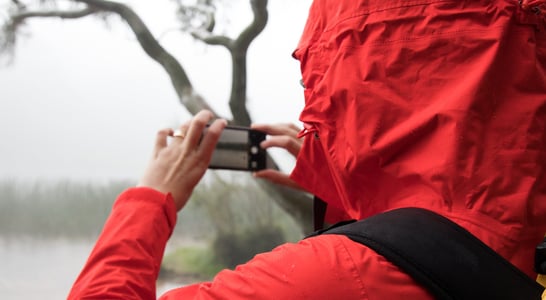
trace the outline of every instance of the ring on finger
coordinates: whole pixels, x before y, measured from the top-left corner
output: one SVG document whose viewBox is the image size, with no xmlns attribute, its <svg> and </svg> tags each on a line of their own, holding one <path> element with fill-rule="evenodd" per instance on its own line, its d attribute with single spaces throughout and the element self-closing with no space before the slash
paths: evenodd
<svg viewBox="0 0 546 300">
<path fill-rule="evenodd" d="M 179 129 L 178 129 L 174 131 L 173 136 L 175 138 L 181 138 L 183 139 L 186 135 L 186 133 Z"/>
</svg>

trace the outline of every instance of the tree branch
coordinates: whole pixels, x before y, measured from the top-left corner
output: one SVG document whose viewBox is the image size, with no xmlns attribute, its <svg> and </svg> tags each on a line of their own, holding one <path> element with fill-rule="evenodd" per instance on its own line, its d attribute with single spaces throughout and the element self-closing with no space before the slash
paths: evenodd
<svg viewBox="0 0 546 300">
<path fill-rule="evenodd" d="M 75 0 L 86 4 L 90 7 L 110 12 L 115 13 L 124 19 L 136 36 L 138 41 L 143 49 L 150 57 L 161 65 L 166 71 L 170 77 L 172 83 L 181 103 L 191 114 L 195 114 L 203 109 L 213 110 L 200 95 L 196 93 L 186 73 L 178 61 L 160 45 L 143 21 L 131 8 L 124 4 L 110 1 L 98 0 Z"/>
<path fill-rule="evenodd" d="M 119 15 L 129 26 L 136 36 L 141 47 L 148 55 L 162 66 L 168 74 L 181 103 L 192 115 L 203 109 L 212 110 L 202 97 L 195 92 L 189 79 L 180 63 L 162 47 L 138 15 L 128 5 L 106 0 L 72 0 L 87 5 L 82 10 L 30 12 L 18 0 L 10 0 L 17 6 L 16 13 L 6 26 L 10 25 L 14 28 L 6 28 L 12 35 L 0 36 L 0 50 L 5 49 L 5 45 L 13 44 L 16 27 L 29 18 L 52 17 L 67 19 L 81 18 L 94 13 L 110 12 Z M 192 33 L 195 37 L 209 44 L 223 45 L 229 50 L 232 57 L 232 86 L 230 98 L 230 107 L 236 124 L 249 125 L 251 121 L 246 106 L 246 85 L 247 81 L 246 56 L 250 44 L 264 29 L 268 20 L 267 0 L 249 0 L 252 7 L 254 18 L 251 24 L 245 28 L 235 40 L 211 34 L 214 22 L 206 22 L 199 32 Z M 309 228 L 311 217 L 310 201 L 308 194 L 277 186 L 265 181 L 260 181 L 262 186 L 266 188 L 275 200 L 304 228 Z"/>
<path fill-rule="evenodd" d="M 195 38 L 209 45 L 220 45 L 226 47 L 230 53 L 232 60 L 232 83 L 229 104 L 233 117 L 233 123 L 238 125 L 247 126 L 251 125 L 251 118 L 246 106 L 247 94 L 247 52 L 251 43 L 264 29 L 268 21 L 267 0 L 250 0 L 250 4 L 253 12 L 253 20 L 239 35 L 236 39 L 231 39 L 226 36 L 216 35 L 207 29 L 205 25 L 190 31 L 191 35 Z M 207 18 L 206 24 L 214 23 L 214 15 L 202 10 Z"/>
<path fill-rule="evenodd" d="M 194 38 L 203 42 L 210 45 L 220 45 L 225 47 L 229 49 L 232 47 L 233 41 L 233 40 L 225 36 L 217 35 L 212 34 L 212 33 L 207 30 L 203 29 L 195 29 L 190 32 L 190 33 Z"/>
<path fill-rule="evenodd" d="M 87 7 L 83 9 L 78 10 L 66 11 L 57 10 L 45 11 L 23 11 L 19 13 L 15 14 L 11 16 L 11 23 L 14 27 L 24 22 L 24 20 L 31 18 L 48 18 L 75 19 L 84 17 L 93 14 L 97 12 L 97 10 L 92 8 Z"/>
<path fill-rule="evenodd" d="M 251 5 L 254 17 L 252 22 L 239 36 L 236 41 L 237 47 L 241 47 L 248 48 L 251 42 L 262 32 L 266 25 L 268 21 L 267 0 L 250 0 Z"/>
<path fill-rule="evenodd" d="M 303 235 L 307 235 L 313 232 L 314 229 L 313 224 L 313 198 L 310 194 L 288 187 L 275 184 L 265 180 L 258 180 L 259 186 L 263 188 L 267 193 L 287 214 L 291 216 L 301 229 Z"/>
<path fill-rule="evenodd" d="M 24 4 L 17 0 L 11 0 L 12 3 L 19 9 L 24 9 L 27 7 Z"/>
<path fill-rule="evenodd" d="M 32 18 L 50 18 L 73 19 L 81 18 L 97 12 L 96 10 L 88 7 L 82 9 L 72 10 L 60 10 L 38 11 L 28 11 L 25 5 L 16 0 L 12 0 L 12 2 L 16 7 L 5 24 L 2 25 L 2 33 L 0 36 L 0 53 L 7 53 L 12 54 L 13 49 L 16 42 L 17 32 L 20 26 L 23 25 L 26 20 Z"/>
<path fill-rule="evenodd" d="M 266 25 L 268 19 L 267 0 L 250 0 L 254 17 L 252 23 L 243 30 L 230 49 L 232 56 L 233 65 L 232 72 L 232 88 L 229 103 L 230 108 L 234 116 L 238 116 L 234 121 L 236 124 L 247 125 L 251 124 L 251 119 L 246 105 L 247 97 L 247 80 L 246 55 L 251 42 L 262 32 Z"/>
</svg>

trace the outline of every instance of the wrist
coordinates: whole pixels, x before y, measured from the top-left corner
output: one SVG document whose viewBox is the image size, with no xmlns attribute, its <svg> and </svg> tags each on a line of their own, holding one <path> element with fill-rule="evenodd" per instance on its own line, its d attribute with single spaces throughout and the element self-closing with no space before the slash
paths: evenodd
<svg viewBox="0 0 546 300">
<path fill-rule="evenodd" d="M 138 186 L 136 187 L 128 188 L 120 194 L 114 204 L 114 208 L 118 206 L 128 205 L 126 204 L 133 205 L 138 204 L 147 206 L 151 205 L 161 207 L 164 209 L 165 213 L 172 223 L 172 224 L 176 224 L 176 215 L 177 209 L 173 197 L 170 193 L 165 193 L 153 188 L 148 187 L 144 186 Z"/>
</svg>

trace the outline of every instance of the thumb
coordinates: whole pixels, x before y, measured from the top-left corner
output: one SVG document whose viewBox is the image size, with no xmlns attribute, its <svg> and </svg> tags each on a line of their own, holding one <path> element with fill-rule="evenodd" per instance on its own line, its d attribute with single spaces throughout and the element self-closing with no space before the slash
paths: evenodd
<svg viewBox="0 0 546 300">
<path fill-rule="evenodd" d="M 254 178 L 258 178 L 265 179 L 273 183 L 290 187 L 296 189 L 305 191 L 304 190 L 301 186 L 294 181 L 286 174 L 276 170 L 267 169 L 265 170 L 261 170 L 253 173 Z"/>
</svg>

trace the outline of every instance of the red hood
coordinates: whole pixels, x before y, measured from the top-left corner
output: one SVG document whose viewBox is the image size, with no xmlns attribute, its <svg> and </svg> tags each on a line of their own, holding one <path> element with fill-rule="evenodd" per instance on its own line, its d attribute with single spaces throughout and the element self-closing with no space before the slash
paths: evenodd
<svg viewBox="0 0 546 300">
<path fill-rule="evenodd" d="M 424 207 L 441 213 L 459 222 L 483 239 L 482 230 L 496 232 L 515 242 L 540 239 L 546 230 L 546 35 L 542 17 L 522 10 L 517 1 L 396 1 L 314 0 L 303 35 L 294 55 L 300 61 L 305 87 L 305 106 L 300 118 L 314 135 L 307 135 L 292 176 L 297 182 L 329 203 L 329 222 L 348 217 L 359 219 L 384 211 L 405 206 Z"/>
</svg>

